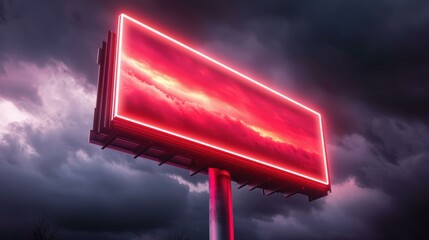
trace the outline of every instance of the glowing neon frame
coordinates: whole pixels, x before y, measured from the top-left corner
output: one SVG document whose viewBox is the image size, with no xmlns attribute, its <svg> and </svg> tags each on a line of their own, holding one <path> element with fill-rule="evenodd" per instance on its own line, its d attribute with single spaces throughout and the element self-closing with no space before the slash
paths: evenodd
<svg viewBox="0 0 429 240">
<path fill-rule="evenodd" d="M 326 147 L 324 137 L 323 127 L 321 114 L 306 106 L 272 89 L 245 75 L 194 49 L 154 29 L 123 13 L 119 15 L 118 34 L 118 38 L 116 50 L 116 57 L 114 87 L 114 95 L 111 119 L 118 118 L 155 130 L 183 139 L 227 153 L 267 166 L 279 170 L 313 181 L 326 185 L 329 185 L 329 177 L 326 152 Z M 121 64 L 121 55 L 123 31 L 123 25 L 124 19 L 126 19 L 177 45 L 229 71 L 278 96 L 292 103 L 317 115 L 319 121 L 322 150 L 325 172 L 325 179 L 323 180 L 317 179 L 288 169 L 264 162 L 260 160 L 250 157 L 207 143 L 191 138 L 163 129 L 119 115 L 118 110 L 119 88 Z"/>
</svg>

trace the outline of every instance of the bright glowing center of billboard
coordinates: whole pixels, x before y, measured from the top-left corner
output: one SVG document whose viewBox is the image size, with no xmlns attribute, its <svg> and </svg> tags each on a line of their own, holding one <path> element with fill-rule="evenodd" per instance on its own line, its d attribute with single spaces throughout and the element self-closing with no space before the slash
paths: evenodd
<svg viewBox="0 0 429 240">
<path fill-rule="evenodd" d="M 321 183 L 328 184 L 326 160 L 320 114 L 294 101 L 242 74 L 155 30 L 124 15 L 120 17 L 118 67 L 115 85 L 116 93 L 114 116 L 188 140 L 242 157 L 255 162 L 307 178 Z"/>
</svg>

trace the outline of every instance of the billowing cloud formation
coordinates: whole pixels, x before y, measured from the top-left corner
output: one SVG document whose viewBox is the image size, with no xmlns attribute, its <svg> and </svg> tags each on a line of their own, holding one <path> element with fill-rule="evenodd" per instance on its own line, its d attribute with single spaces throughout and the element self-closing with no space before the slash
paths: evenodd
<svg viewBox="0 0 429 240">
<path fill-rule="evenodd" d="M 2 0 L 0 4 L 0 169 L 0 239 L 26 239 L 35 218 L 45 212 L 53 223 L 59 226 L 58 237 L 62 239 L 166 239 L 170 233 L 183 229 L 191 239 L 208 239 L 208 196 L 203 189 L 207 179 L 206 175 L 187 176 L 187 172 L 167 166 L 159 167 L 144 159 L 132 160 L 127 156 L 111 151 L 103 151 L 87 142 L 94 104 L 97 67 L 95 63 L 96 50 L 108 30 L 115 30 L 116 14 L 123 11 L 142 18 L 166 32 L 227 63 L 272 86 L 277 85 L 289 96 L 315 106 L 325 116 L 328 151 L 334 191 L 327 197 L 308 204 L 306 197 L 297 195 L 287 199 L 275 194 L 265 198 L 260 192 L 233 188 L 235 227 L 237 239 L 418 239 L 428 236 L 427 219 L 429 142 L 428 113 L 429 93 L 427 77 L 429 2 L 420 0 L 398 1 L 385 0 L 369 1 L 356 0 L 346 1 L 232 1 L 222 4 L 217 1 L 198 1 L 187 4 L 174 0 L 146 1 L 135 0 L 113 1 L 22 1 Z"/>
<path fill-rule="evenodd" d="M 152 229 L 150 234 L 156 234 L 156 229 L 173 223 L 171 218 L 164 218 L 157 205 L 164 205 L 165 212 L 179 218 L 183 213 L 186 204 L 186 189 L 167 176 L 159 178 L 151 172 L 150 168 L 139 162 L 129 162 L 115 154 L 103 152 L 88 143 L 88 130 L 91 124 L 92 110 L 95 95 L 94 88 L 86 89 L 68 70 L 64 63 L 53 61 L 41 69 L 33 64 L 12 59 L 13 65 L 4 65 L 7 74 L 1 77 L 1 81 L 10 80 L 17 74 L 16 65 L 21 75 L 33 74 L 31 80 L 37 88 L 36 94 L 40 100 L 40 105 L 33 104 L 31 110 L 27 109 L 29 102 L 23 103 L 8 97 L 0 98 L 0 107 L 3 120 L 0 131 L 0 188 L 3 193 L 0 202 L 0 239 L 24 239 L 30 236 L 32 223 L 38 217 L 45 214 L 54 222 L 59 225 L 65 239 L 90 238 L 92 232 L 102 233 L 106 231 L 113 235 L 124 230 L 139 235 L 143 228 Z M 27 83 L 29 79 L 16 77 L 15 82 Z M 177 185 L 175 190 L 161 187 L 165 184 Z M 152 182 L 157 182 L 158 189 L 151 186 Z M 150 188 L 150 196 L 144 193 Z M 181 197 L 174 196 L 181 191 Z M 148 223 L 140 226 L 141 221 Z M 99 218 L 104 221 L 94 221 Z"/>
</svg>

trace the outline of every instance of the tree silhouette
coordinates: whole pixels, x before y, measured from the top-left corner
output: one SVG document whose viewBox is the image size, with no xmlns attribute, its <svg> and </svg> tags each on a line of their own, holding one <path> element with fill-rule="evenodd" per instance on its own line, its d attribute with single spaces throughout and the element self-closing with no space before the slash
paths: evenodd
<svg viewBox="0 0 429 240">
<path fill-rule="evenodd" d="M 49 220 L 44 213 L 43 215 L 39 216 L 33 223 L 32 232 L 33 240 L 55 240 L 55 236 L 57 231 L 57 227 L 49 221 Z"/>
<path fill-rule="evenodd" d="M 168 240 L 190 240 L 190 239 L 187 234 L 185 229 L 183 227 L 181 228 L 177 231 L 170 233 L 168 237 Z"/>
</svg>

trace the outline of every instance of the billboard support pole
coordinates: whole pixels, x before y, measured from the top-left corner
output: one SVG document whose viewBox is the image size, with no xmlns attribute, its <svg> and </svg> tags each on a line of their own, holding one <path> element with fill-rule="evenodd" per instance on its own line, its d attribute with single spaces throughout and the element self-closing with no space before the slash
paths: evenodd
<svg viewBox="0 0 429 240">
<path fill-rule="evenodd" d="M 234 238 L 233 216 L 232 205 L 231 182 L 230 174 L 228 171 L 215 168 L 208 168 L 209 182 L 209 224 L 210 240 L 233 240 Z"/>
</svg>

